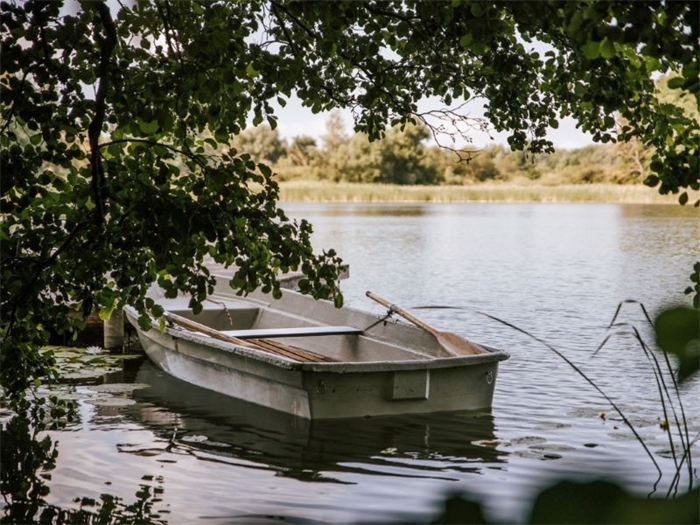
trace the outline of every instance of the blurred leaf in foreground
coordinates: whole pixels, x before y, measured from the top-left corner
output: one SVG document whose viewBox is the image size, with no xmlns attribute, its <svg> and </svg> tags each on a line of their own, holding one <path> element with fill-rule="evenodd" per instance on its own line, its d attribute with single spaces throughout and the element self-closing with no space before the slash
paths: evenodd
<svg viewBox="0 0 700 525">
<path fill-rule="evenodd" d="M 654 323 L 657 344 L 664 352 L 676 355 L 679 359 L 678 380 L 683 381 L 698 371 L 700 363 L 700 310 L 686 307 L 673 307 L 659 314 Z"/>
</svg>

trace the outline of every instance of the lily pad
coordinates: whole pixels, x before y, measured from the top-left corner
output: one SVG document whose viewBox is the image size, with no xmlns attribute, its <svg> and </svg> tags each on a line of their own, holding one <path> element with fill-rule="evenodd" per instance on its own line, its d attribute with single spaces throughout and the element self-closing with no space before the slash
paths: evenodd
<svg viewBox="0 0 700 525">
<path fill-rule="evenodd" d="M 475 445 L 490 448 L 496 449 L 499 445 L 502 446 L 506 446 L 509 444 L 496 439 L 491 439 L 489 440 L 478 440 L 471 442 Z"/>
<path fill-rule="evenodd" d="M 113 384 L 90 385 L 87 389 L 91 391 L 114 394 L 127 393 L 137 390 L 150 387 L 150 385 L 142 383 L 111 383 Z"/>
<path fill-rule="evenodd" d="M 511 444 L 516 445 L 526 445 L 530 446 L 535 445 L 546 443 L 547 440 L 545 438 L 534 436 L 527 436 L 523 437 L 515 438 L 511 441 Z"/>
<path fill-rule="evenodd" d="M 211 447 L 228 448 L 232 447 L 231 446 L 231 445 L 227 443 L 218 442 L 214 441 L 207 441 L 207 445 Z"/>
<path fill-rule="evenodd" d="M 186 435 L 179 439 L 184 442 L 196 443 L 200 443 L 208 441 L 208 437 L 203 435 Z"/>
<path fill-rule="evenodd" d="M 53 354 L 56 359 L 73 359 L 81 357 L 81 353 L 77 351 L 69 350 L 60 350 L 62 351 L 57 351 Z"/>
<path fill-rule="evenodd" d="M 61 381 L 72 384 L 83 382 L 88 383 L 100 382 L 100 379 L 112 373 L 121 371 L 125 360 L 143 359 L 143 355 L 135 354 L 112 354 L 101 349 L 97 352 L 98 347 L 79 348 L 74 347 L 48 346 L 41 349 L 46 352 L 51 351 L 56 359 L 56 367 Z"/>
<path fill-rule="evenodd" d="M 541 450 L 527 449 L 513 452 L 514 455 L 524 458 L 530 459 L 547 460 L 551 460 L 560 459 L 563 457 L 560 455 L 555 453 L 547 452 Z"/>
<path fill-rule="evenodd" d="M 131 406 L 137 403 L 133 400 L 128 398 L 116 397 L 105 397 L 99 396 L 94 398 L 85 400 L 85 403 L 91 404 L 97 406 L 112 407 L 116 407 Z"/>
</svg>

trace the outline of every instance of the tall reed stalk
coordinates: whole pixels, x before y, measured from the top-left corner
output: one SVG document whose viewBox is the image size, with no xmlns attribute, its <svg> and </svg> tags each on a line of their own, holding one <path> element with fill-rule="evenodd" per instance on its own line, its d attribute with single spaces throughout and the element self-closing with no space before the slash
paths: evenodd
<svg viewBox="0 0 700 525">
<path fill-rule="evenodd" d="M 693 490 L 693 466 L 691 449 L 700 439 L 700 432 L 691 439 L 688 424 L 679 386 L 674 374 L 674 370 L 666 352 L 662 352 L 664 360 L 659 360 L 652 349 L 647 345 L 636 326 L 626 322 L 616 322 L 623 304 L 632 303 L 640 306 L 649 324 L 653 329 L 653 323 L 643 304 L 633 300 L 627 300 L 620 303 L 608 328 L 610 332 L 591 356 L 596 356 L 615 337 L 632 335 L 638 343 L 653 371 L 665 423 L 660 426 L 667 435 L 675 469 L 674 474 L 666 494 L 667 498 L 678 493 L 680 486 L 682 469 L 686 468 L 688 472 L 688 491 Z M 528 336 L 549 349 L 565 362 L 600 394 L 612 407 L 640 444 L 658 472 L 658 477 L 654 485 L 654 493 L 663 476 L 663 472 L 644 439 L 639 433 L 631 421 L 607 393 L 589 376 L 561 352 L 545 341 L 527 331 L 499 318 L 482 312 L 483 315 Z M 674 434 L 680 440 L 680 449 L 677 449 L 674 443 Z M 666 377 L 671 377 L 671 384 L 668 383 Z M 673 425 L 668 423 L 673 420 Z"/>
</svg>

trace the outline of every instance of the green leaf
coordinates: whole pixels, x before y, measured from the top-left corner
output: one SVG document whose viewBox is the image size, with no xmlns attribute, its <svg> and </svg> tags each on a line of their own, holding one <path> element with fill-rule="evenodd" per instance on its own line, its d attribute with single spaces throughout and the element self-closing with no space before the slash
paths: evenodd
<svg viewBox="0 0 700 525">
<path fill-rule="evenodd" d="M 138 319 L 138 324 L 141 329 L 145 331 L 150 330 L 152 326 L 150 317 L 144 314 L 142 314 Z"/>
<path fill-rule="evenodd" d="M 138 124 L 139 128 L 144 135 L 150 135 L 155 134 L 159 127 L 159 124 L 157 120 L 149 121 L 151 122 L 146 122 L 139 120 Z"/>
<path fill-rule="evenodd" d="M 259 71 L 255 69 L 255 68 L 252 63 L 249 63 L 246 68 L 246 75 L 251 78 L 257 77 L 259 75 Z"/>
<path fill-rule="evenodd" d="M 679 197 L 679 202 L 681 205 L 685 205 L 688 201 L 688 196 L 687 192 L 683 192 Z"/>
<path fill-rule="evenodd" d="M 264 176 L 268 178 L 272 176 L 272 170 L 265 164 L 260 163 L 259 162 L 258 167 L 260 171 Z"/>
<path fill-rule="evenodd" d="M 201 302 L 194 299 L 193 298 L 190 302 L 190 306 L 192 309 L 194 315 L 197 315 L 202 312 L 203 308 L 203 306 Z"/>
<path fill-rule="evenodd" d="M 657 186 L 660 181 L 659 177 L 655 175 L 650 175 L 644 180 L 644 184 L 648 186 L 653 187 Z"/>
<path fill-rule="evenodd" d="M 460 38 L 460 44 L 465 48 L 469 48 L 471 45 L 473 41 L 473 35 L 469 33 L 467 33 Z"/>
<path fill-rule="evenodd" d="M 109 319 L 111 315 L 113 309 L 110 307 L 103 307 L 99 312 L 99 318 L 104 321 Z"/>
<path fill-rule="evenodd" d="M 674 307 L 663 312 L 655 319 L 654 326 L 658 346 L 665 352 L 676 355 L 680 363 L 678 374 L 679 381 L 683 381 L 697 372 L 700 365 L 700 310 L 694 308 L 680 307 Z"/>
<path fill-rule="evenodd" d="M 679 89 L 684 87 L 684 85 L 685 81 L 683 77 L 677 76 L 678 77 L 671 78 L 668 82 L 667 84 L 668 88 L 673 89 Z"/>
<path fill-rule="evenodd" d="M 616 56 L 616 50 L 614 42 L 610 40 L 606 37 L 600 44 L 600 49 L 599 47 L 600 54 L 603 58 L 607 59 L 611 59 Z"/>
<path fill-rule="evenodd" d="M 593 41 L 589 41 L 584 44 L 583 49 L 584 54 L 589 60 L 593 60 L 599 58 L 601 53 L 600 52 L 600 43 Z"/>
</svg>

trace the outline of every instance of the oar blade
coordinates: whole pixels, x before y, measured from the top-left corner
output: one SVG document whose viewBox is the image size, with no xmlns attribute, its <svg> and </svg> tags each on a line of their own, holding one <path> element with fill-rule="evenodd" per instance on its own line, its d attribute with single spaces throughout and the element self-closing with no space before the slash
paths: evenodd
<svg viewBox="0 0 700 525">
<path fill-rule="evenodd" d="M 456 334 L 447 332 L 441 332 L 436 337 L 440 344 L 445 350 L 448 353 L 455 356 L 474 355 L 483 353 L 484 351 L 476 345 L 469 342 Z"/>
</svg>

